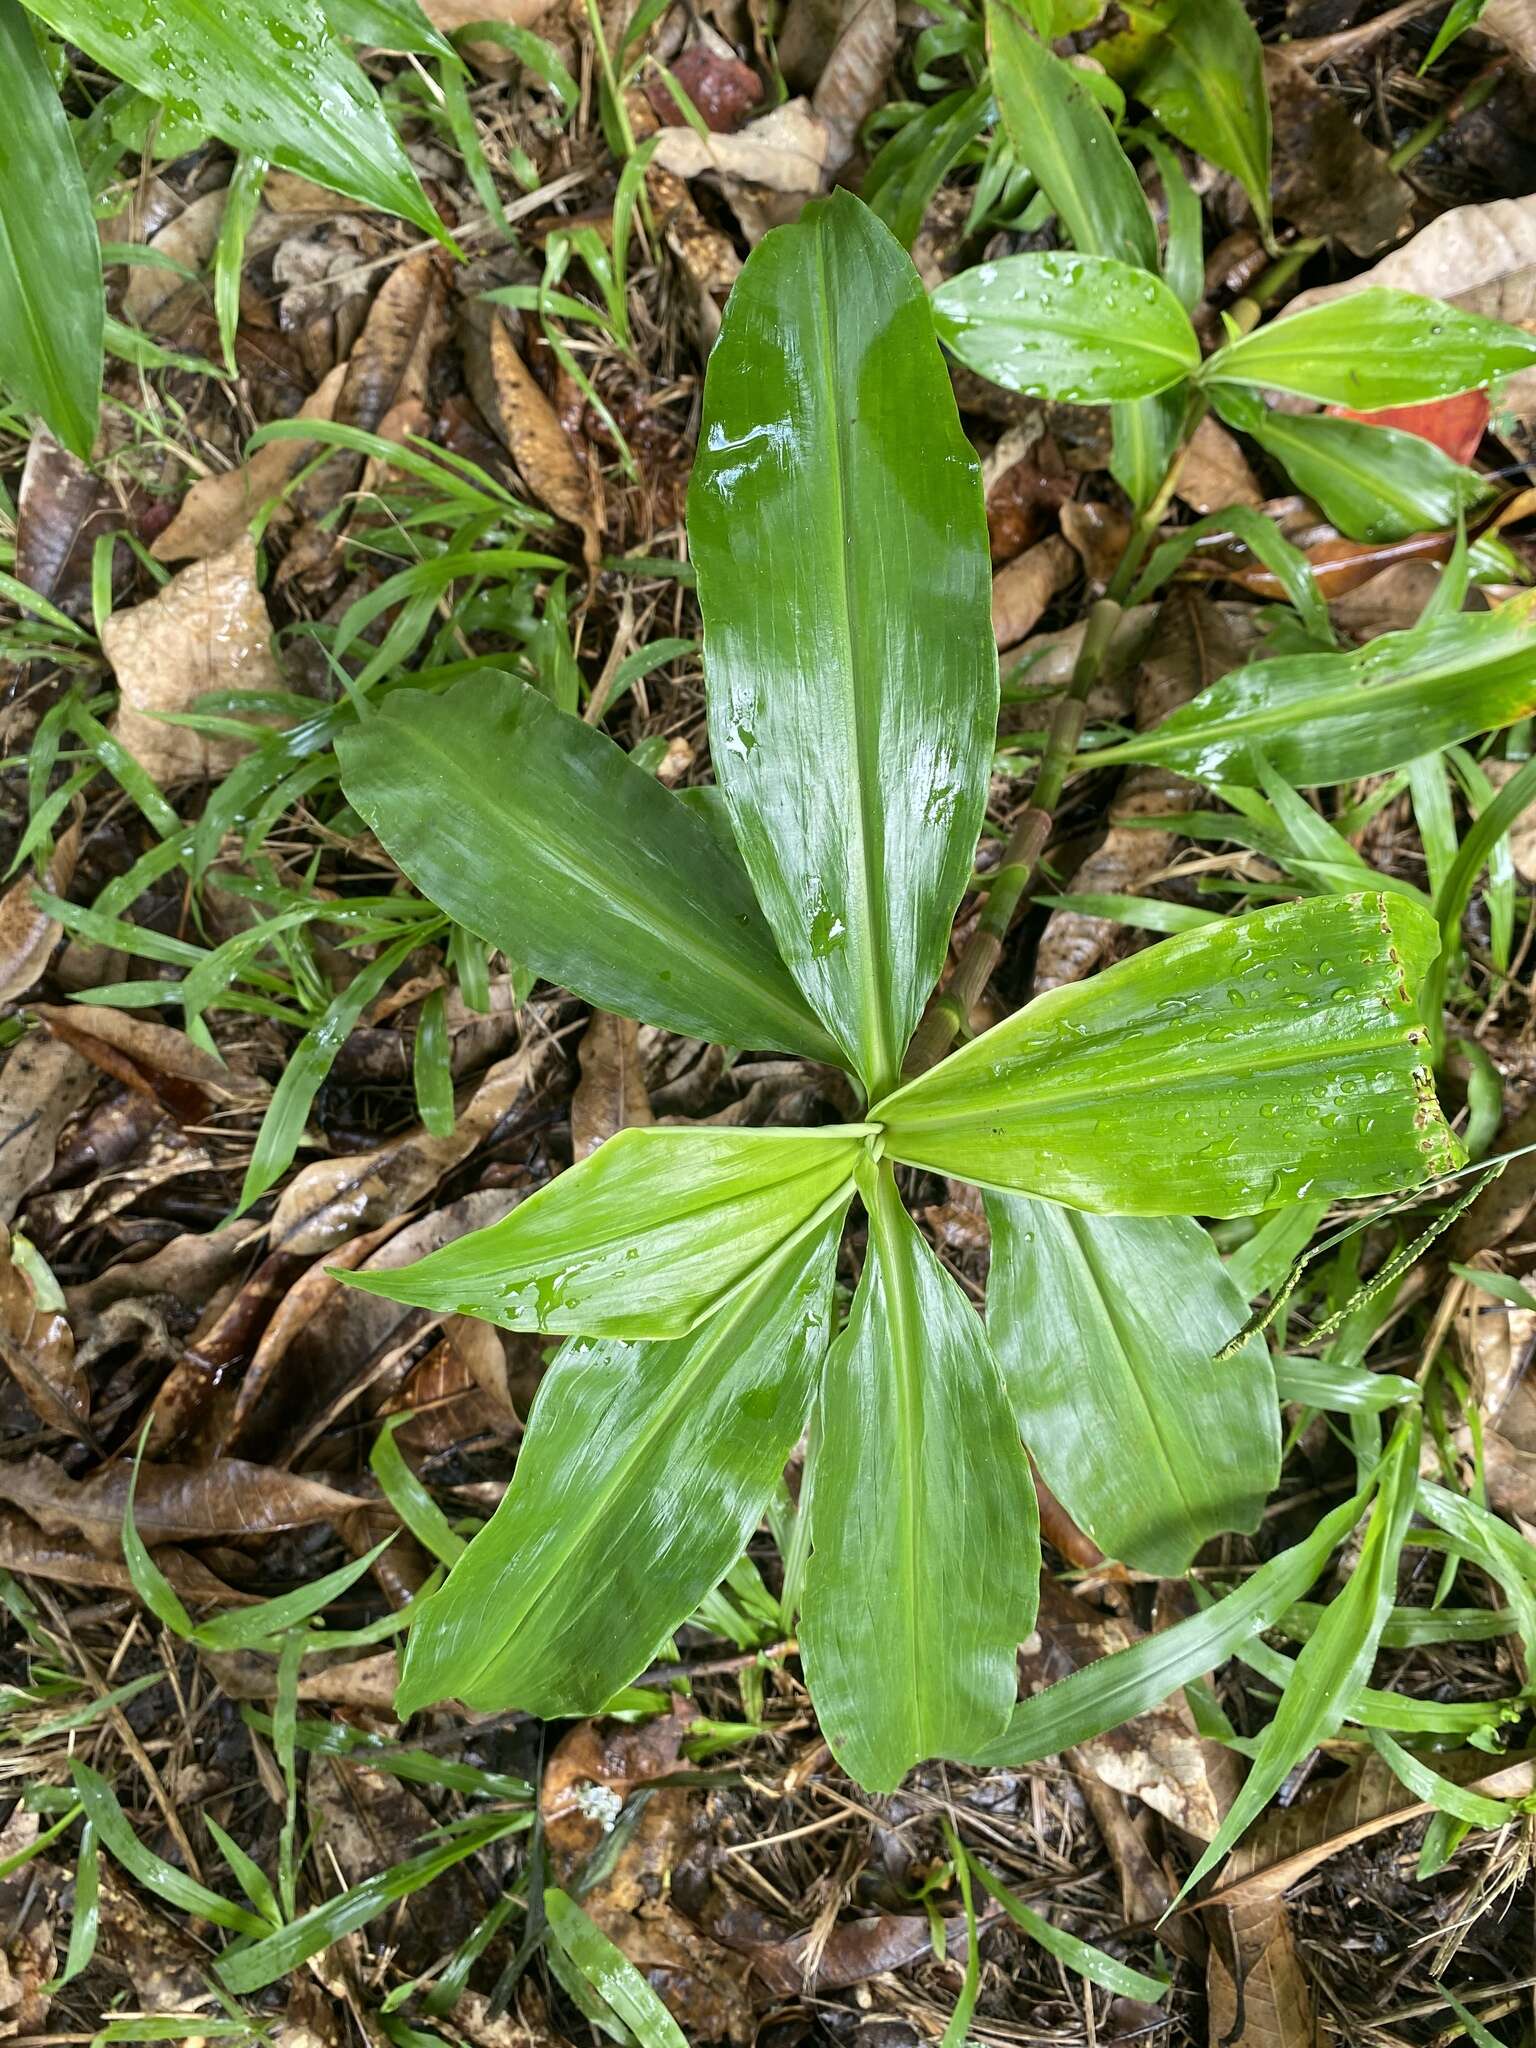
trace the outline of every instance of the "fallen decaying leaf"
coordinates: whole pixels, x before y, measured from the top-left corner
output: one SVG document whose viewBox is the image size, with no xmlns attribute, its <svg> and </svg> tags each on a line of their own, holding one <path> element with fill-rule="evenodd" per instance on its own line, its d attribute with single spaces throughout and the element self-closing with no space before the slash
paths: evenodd
<svg viewBox="0 0 1536 2048">
<path fill-rule="evenodd" d="M 74 1336 L 63 1312 L 39 1306 L 31 1277 L 12 1260 L 10 1234 L 0 1227 L 0 1357 L 41 1422 L 75 1437 L 85 1434 L 90 1405 L 90 1385 L 76 1362 Z"/>
<path fill-rule="evenodd" d="M 832 137 L 828 126 L 805 99 L 790 100 L 736 134 L 703 137 L 685 125 L 658 130 L 652 162 L 686 180 L 711 171 L 734 183 L 738 181 L 787 195 L 809 195 L 820 190 L 828 165 Z"/>
<path fill-rule="evenodd" d="M 121 695 L 113 726 L 118 739 L 160 786 L 222 774 L 238 759 L 241 749 L 229 740 L 207 737 L 155 715 L 191 711 L 200 697 L 214 691 L 270 691 L 282 688 L 282 677 L 270 649 L 271 624 L 257 584 L 254 542 L 245 534 L 227 550 L 178 572 L 155 598 L 105 621 L 101 643 L 115 674 Z"/>
<path fill-rule="evenodd" d="M 82 1587 L 93 1587 L 131 1595 L 134 1587 L 123 1562 L 99 1556 L 81 1538 L 47 1535 L 25 1515 L 0 1508 L 0 1569 Z M 153 1553 L 158 1565 L 182 1599 L 208 1605 L 251 1604 L 254 1598 L 227 1586 L 194 1557 L 172 1546 Z"/>
<path fill-rule="evenodd" d="M 639 1028 L 635 1021 L 600 1011 L 594 1012 L 578 1051 L 581 1076 L 571 1100 L 572 1159 L 581 1161 L 618 1130 L 655 1121 L 646 1087 L 639 1045 Z"/>
<path fill-rule="evenodd" d="M 20 581 L 74 618 L 90 618 L 92 559 L 97 536 L 121 525 L 123 516 L 115 493 L 101 474 L 66 450 L 38 423 L 29 443 L 17 497 L 15 575 Z"/>
<path fill-rule="evenodd" d="M 151 554 L 160 561 L 203 560 L 234 547 L 266 502 L 277 495 L 293 473 L 315 453 L 317 442 L 280 439 L 266 443 L 248 460 L 234 469 L 194 481 L 169 525 L 151 545 Z M 346 364 L 337 364 L 299 410 L 299 419 L 330 421 L 346 374 Z"/>
<path fill-rule="evenodd" d="M 468 312 L 465 324 L 465 364 L 471 391 L 483 414 L 507 448 L 526 487 L 535 498 L 582 533 L 588 568 L 593 569 L 601 556 L 601 540 L 588 477 L 554 407 L 521 356 L 499 308 L 477 309 L 489 312 L 483 323 Z"/>
<path fill-rule="evenodd" d="M 700 352 L 707 354 L 718 333 L 724 301 L 742 266 L 730 237 L 705 221 L 684 180 L 653 164 L 647 169 L 646 180 L 662 238 L 691 289 Z"/>
<path fill-rule="evenodd" d="M 10 1224 L 25 1197 L 52 1170 L 61 1131 L 92 1090 L 95 1077 L 87 1062 L 74 1050 L 43 1033 L 31 1033 L 16 1043 L 0 1072 L 0 1224 Z"/>
<path fill-rule="evenodd" d="M 1055 595 L 1075 578 L 1080 568 L 1077 554 L 1061 535 L 1050 535 L 1010 562 L 993 578 L 992 605 L 994 636 L 999 649 L 1012 649 L 1031 632 Z"/>
<path fill-rule="evenodd" d="M 1236 438 L 1207 413 L 1190 437 L 1175 489 L 1180 500 L 1202 515 L 1241 505 L 1258 508 L 1264 501 L 1262 492 Z"/>
<path fill-rule="evenodd" d="M 1271 47 L 1264 51 L 1265 81 L 1271 106 L 1274 137 L 1273 203 L 1277 215 L 1292 222 L 1303 234 L 1336 238 L 1356 255 L 1369 256 L 1399 238 L 1412 225 L 1413 191 L 1390 167 L 1386 154 L 1363 136 L 1343 98 L 1315 83 L 1309 72 L 1282 50 Z"/>
<path fill-rule="evenodd" d="M 1423 403 L 1362 412 L 1339 406 L 1325 408 L 1331 415 L 1396 429 L 1429 441 L 1462 465 L 1471 462 L 1490 420 L 1490 404 L 1486 390 L 1478 389 Z"/>
<path fill-rule="evenodd" d="M 259 1534 L 327 1522 L 356 1512 L 359 1498 L 317 1481 L 228 1457 L 197 1466 L 142 1464 L 134 1497 L 135 1526 L 150 1545 Z M 76 1482 L 52 1459 L 38 1452 L 28 1457 L 0 1463 L 0 1498 L 21 1509 L 50 1536 L 77 1530 L 105 1556 L 120 1557 L 123 1514 L 133 1467 L 124 1460 L 109 1464 Z"/>
<path fill-rule="evenodd" d="M 1226 2048 L 1320 2048 L 1321 2038 L 1310 1988 L 1300 1961 L 1289 1917 L 1281 1899 L 1263 1899 L 1207 1914 L 1212 1939 L 1206 1966 L 1211 2039 Z"/>
<path fill-rule="evenodd" d="M 842 11 L 839 33 L 812 95 L 813 111 L 826 123 L 829 132 L 828 169 L 839 169 L 852 154 L 861 125 L 883 100 L 889 75 L 900 42 L 895 0 L 848 0 Z"/>
<path fill-rule="evenodd" d="M 138 1092 L 148 1093 L 176 1113 L 177 1090 L 165 1084 L 180 1084 L 195 1097 L 200 1095 L 235 1104 L 262 1103 L 270 1094 L 270 1086 L 257 1076 L 238 1073 L 197 1046 L 182 1032 L 136 1012 L 86 1004 L 59 1006 L 36 1004 L 32 1010 L 53 1034 Z"/>
<path fill-rule="evenodd" d="M 755 71 L 737 57 L 727 42 L 701 21 L 697 24 L 697 37 L 671 61 L 670 71 L 711 133 L 732 133 L 763 98 L 763 84 Z M 645 94 L 659 122 L 674 122 L 679 108 L 665 80 L 657 73 L 646 77 Z"/>
<path fill-rule="evenodd" d="M 61 933 L 61 926 L 36 900 L 38 884 L 29 867 L 0 897 L 0 1003 L 12 1002 L 41 978 Z M 80 827 L 77 821 L 58 837 L 41 885 L 54 896 L 66 895 L 74 871 L 80 838 Z"/>
<path fill-rule="evenodd" d="M 420 1795 L 396 1777 L 363 1763 L 322 1756 L 312 1761 L 305 1780 L 305 1809 L 319 1854 L 328 1863 L 332 1860 L 350 1886 L 404 1861 L 419 1850 L 434 1831 L 433 1816 Z M 420 1971 L 467 1938 L 485 1911 L 478 1890 L 464 1865 L 452 1867 L 431 1887 L 429 1912 L 397 1916 L 392 1928 L 392 1946 L 398 1941 L 401 1970 L 408 1975 Z"/>
<path fill-rule="evenodd" d="M 200 273 L 213 256 L 227 199 L 226 188 L 201 193 L 148 239 L 148 248 L 183 270 Z M 173 268 L 141 262 L 128 265 L 123 297 L 123 315 L 133 326 L 148 328 L 157 312 L 182 289 L 183 280 Z"/>
</svg>

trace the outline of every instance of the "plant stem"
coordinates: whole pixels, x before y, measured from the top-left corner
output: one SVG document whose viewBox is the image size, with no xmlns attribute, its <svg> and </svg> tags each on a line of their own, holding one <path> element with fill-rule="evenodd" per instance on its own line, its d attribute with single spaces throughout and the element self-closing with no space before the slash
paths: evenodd
<svg viewBox="0 0 1536 2048">
<path fill-rule="evenodd" d="M 1451 126 L 1484 104 L 1493 94 L 1508 68 L 1508 56 L 1496 59 L 1473 77 L 1463 89 L 1387 157 L 1389 171 L 1400 173 Z"/>
</svg>

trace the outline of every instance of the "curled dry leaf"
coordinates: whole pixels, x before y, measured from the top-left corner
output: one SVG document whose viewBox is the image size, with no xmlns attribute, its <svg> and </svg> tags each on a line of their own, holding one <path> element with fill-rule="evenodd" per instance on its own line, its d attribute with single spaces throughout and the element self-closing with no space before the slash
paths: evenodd
<svg viewBox="0 0 1536 2048">
<path fill-rule="evenodd" d="M 9 1224 L 26 1196 L 52 1171 L 59 1137 L 68 1121 L 89 1095 L 96 1078 L 88 1063 L 71 1048 L 43 1033 L 30 1033 L 14 1046 L 0 1071 L 0 1224 Z"/>
<path fill-rule="evenodd" d="M 1241 505 L 1258 508 L 1264 501 L 1262 492 L 1236 438 L 1207 413 L 1190 438 L 1178 476 L 1176 493 L 1180 500 L 1202 515 Z"/>
<path fill-rule="evenodd" d="M 250 1105 L 265 1101 L 271 1092 L 267 1083 L 255 1076 L 238 1073 L 194 1044 L 184 1033 L 140 1013 L 87 1004 L 60 1006 L 38 1004 L 31 1007 L 50 1032 L 136 1092 L 151 1096 L 184 1122 L 200 1121 L 206 1110 L 206 1097 L 230 1104 Z"/>
<path fill-rule="evenodd" d="M 29 443 L 17 499 L 15 576 L 71 616 L 82 620 L 90 617 L 92 560 L 96 538 L 122 524 L 122 512 L 115 493 L 99 473 L 62 447 L 39 424 Z"/>
<path fill-rule="evenodd" d="M 466 370 L 474 400 L 507 448 L 523 482 L 533 496 L 582 533 L 587 566 L 593 570 L 601 556 L 601 541 L 589 480 L 571 440 L 548 397 L 524 361 L 498 308 L 466 308 Z M 489 314 L 483 320 L 473 317 L 478 311 Z"/>
<path fill-rule="evenodd" d="M 271 624 L 257 584 L 254 542 L 245 534 L 228 549 L 177 573 L 154 599 L 106 620 L 101 641 L 120 688 L 120 702 L 114 721 L 115 735 L 159 786 L 222 774 L 239 758 L 239 745 L 166 722 L 159 714 L 191 711 L 200 697 L 214 691 L 268 691 L 282 688 L 282 677 L 270 649 Z"/>
<path fill-rule="evenodd" d="M 10 1003 L 41 979 L 62 928 L 37 901 L 37 882 L 29 867 L 0 897 L 0 1003 Z M 43 886 L 56 897 L 66 895 L 74 871 L 80 838 L 80 825 L 76 821 L 59 837 L 48 863 Z"/>
<path fill-rule="evenodd" d="M 151 554 L 160 561 L 203 560 L 235 546 L 266 502 L 276 496 L 296 470 L 312 456 L 318 443 L 298 440 L 276 440 L 268 443 L 237 468 L 193 482 L 170 524 L 151 546 Z M 299 419 L 330 421 L 346 374 L 346 364 L 337 364 L 299 410 Z"/>
<path fill-rule="evenodd" d="M 1308 1980 L 1302 1967 L 1288 1913 L 1280 1899 L 1262 1899 L 1206 1915 L 1211 1941 L 1207 1965 L 1207 1988 L 1212 2039 L 1227 2048 L 1321 2048 L 1321 2036 Z"/>
<path fill-rule="evenodd" d="M 184 270 L 199 274 L 213 257 L 227 199 L 227 190 L 222 188 L 200 194 L 148 239 L 148 248 Z M 146 263 L 127 265 L 127 280 L 123 296 L 123 316 L 131 325 L 148 329 L 158 312 L 182 289 L 183 280 L 174 269 Z"/>
<path fill-rule="evenodd" d="M 992 596 L 993 631 L 999 649 L 1012 649 L 1030 633 L 1056 594 L 1074 580 L 1080 570 L 1079 558 L 1066 540 L 1059 535 L 1050 535 L 1007 564 L 994 578 Z"/>
<path fill-rule="evenodd" d="M 1356 255 L 1369 256 L 1402 236 L 1413 223 L 1413 190 L 1391 169 L 1386 154 L 1365 139 L 1340 96 L 1319 86 L 1304 67 L 1278 48 L 1264 51 L 1265 80 L 1271 104 L 1274 140 L 1273 204 L 1275 212 L 1306 234 L 1335 238 Z"/>
<path fill-rule="evenodd" d="M 581 1075 L 571 1101 L 572 1158 L 579 1162 L 620 1129 L 654 1123 L 639 1047 L 639 1028 L 634 1020 L 595 1011 L 577 1051 Z"/>
<path fill-rule="evenodd" d="M 742 184 L 765 188 L 772 193 L 805 197 L 822 189 L 832 141 L 829 126 L 805 99 L 789 100 L 738 134 L 703 137 L 685 125 L 658 130 L 652 162 L 661 168 L 687 180 L 713 171 L 731 187 Z"/>
<path fill-rule="evenodd" d="M 842 10 L 839 33 L 812 96 L 812 107 L 827 125 L 829 133 L 828 168 L 839 169 L 851 156 L 862 124 L 885 97 L 888 78 L 900 42 L 895 0 L 849 0 Z"/>
<path fill-rule="evenodd" d="M 198 1466 L 143 1463 L 134 1496 L 135 1523 L 146 1542 L 152 1545 L 261 1534 L 334 1521 L 357 1511 L 359 1499 L 316 1480 L 230 1458 L 219 1458 Z M 0 1464 L 0 1498 L 21 1509 L 50 1536 L 77 1531 L 104 1556 L 120 1557 L 122 1522 L 133 1467 L 124 1459 L 104 1466 L 85 1480 L 75 1481 L 52 1458 L 39 1453 Z"/>
<path fill-rule="evenodd" d="M 539 21 L 553 4 L 553 0 L 423 0 L 423 10 L 432 24 L 449 36 L 470 23 L 487 21 L 527 27 Z"/>
<path fill-rule="evenodd" d="M 23 1514 L 0 1508 L 0 1569 L 23 1576 L 30 1575 L 64 1584 L 101 1589 L 133 1595 L 133 1585 L 126 1567 L 120 1560 L 98 1556 L 83 1539 L 66 1535 L 49 1536 Z M 155 1552 L 155 1560 L 183 1600 L 209 1606 L 251 1605 L 255 1598 L 230 1588 L 190 1554 L 169 1546 Z"/>
<path fill-rule="evenodd" d="M 88 1381 L 76 1362 L 74 1337 L 66 1316 L 58 1310 L 39 1305 L 31 1276 L 13 1261 L 9 1233 L 0 1227 L 0 1356 L 36 1415 L 47 1426 L 76 1437 L 86 1437 L 91 1394 Z"/>
</svg>

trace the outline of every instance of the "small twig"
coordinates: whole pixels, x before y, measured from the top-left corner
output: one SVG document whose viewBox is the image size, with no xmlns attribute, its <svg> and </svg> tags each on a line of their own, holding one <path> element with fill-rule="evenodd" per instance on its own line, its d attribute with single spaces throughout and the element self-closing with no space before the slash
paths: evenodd
<svg viewBox="0 0 1536 2048">
<path fill-rule="evenodd" d="M 1370 20 L 1329 34 L 1286 42 L 1280 46 L 1285 53 L 1304 65 L 1311 66 L 1361 52 L 1386 35 L 1437 5 L 1442 0 L 1403 0 L 1401 4 Z"/>
</svg>

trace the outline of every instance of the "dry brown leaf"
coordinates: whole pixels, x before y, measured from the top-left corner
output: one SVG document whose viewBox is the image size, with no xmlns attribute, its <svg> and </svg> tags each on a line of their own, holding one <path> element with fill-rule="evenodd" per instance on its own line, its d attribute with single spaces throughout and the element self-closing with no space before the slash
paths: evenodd
<svg viewBox="0 0 1536 2048">
<path fill-rule="evenodd" d="M 17 1042 L 0 1072 L 0 1224 L 10 1224 L 25 1196 L 52 1171 L 59 1135 L 70 1118 L 89 1095 L 96 1079 L 92 1068 L 72 1049 L 43 1033 L 33 1033 Z"/>
<path fill-rule="evenodd" d="M 1056 594 L 1076 577 L 1081 567 L 1074 549 L 1059 535 L 1050 535 L 1008 564 L 993 578 L 992 611 L 995 640 L 999 649 L 1012 649 L 1030 633 Z"/>
<path fill-rule="evenodd" d="M 140 1468 L 134 1499 L 134 1519 L 140 1534 L 151 1545 L 208 1540 L 215 1537 L 260 1534 L 334 1521 L 357 1511 L 360 1499 L 318 1481 L 228 1457 L 197 1466 L 144 1463 Z M 104 1556 L 120 1557 L 123 1517 L 132 1468 L 125 1460 L 109 1464 L 82 1481 L 73 1480 L 53 1459 L 36 1452 L 28 1457 L 0 1463 L 0 1498 L 21 1509 L 50 1536 L 77 1531 Z"/>
<path fill-rule="evenodd" d="M 266 502 L 277 495 L 292 474 L 313 454 L 319 443 L 306 440 L 272 440 L 237 468 L 194 481 L 170 524 L 151 546 L 151 554 L 160 561 L 203 560 L 236 544 Z M 299 419 L 330 421 L 346 374 L 346 364 L 337 364 L 299 410 Z"/>
<path fill-rule="evenodd" d="M 707 128 L 714 133 L 732 133 L 763 99 L 763 84 L 755 71 L 739 59 L 725 40 L 701 22 L 698 26 L 698 37 L 670 62 L 671 76 L 683 89 Z M 657 72 L 651 72 L 645 79 L 645 96 L 659 123 L 674 122 L 679 110 L 667 81 Z"/>
<path fill-rule="evenodd" d="M 853 152 L 860 127 L 885 97 L 889 75 L 900 42 L 895 0 L 846 0 L 838 35 L 812 96 L 813 111 L 827 124 L 830 139 L 826 163 L 831 170 L 839 169 Z"/>
<path fill-rule="evenodd" d="M 435 1831 L 434 1817 L 418 1793 L 392 1775 L 359 1762 L 320 1755 L 311 1762 L 305 1782 L 306 1815 L 324 1865 L 334 1861 L 346 1883 L 352 1886 L 411 1857 Z M 401 1970 L 408 1975 L 421 1971 L 468 1937 L 485 1910 L 477 1889 L 464 1866 L 458 1864 L 433 1883 L 430 1911 L 397 1916 L 391 1924 L 391 1947 L 397 1943 Z"/>
<path fill-rule="evenodd" d="M 788 101 L 737 134 L 703 137 L 684 125 L 658 130 L 652 163 L 686 180 L 712 171 L 733 187 L 738 184 L 762 187 L 775 194 L 808 196 L 822 189 L 831 145 L 830 127 L 803 98 Z"/>
<path fill-rule="evenodd" d="M 646 182 L 663 240 L 680 267 L 692 291 L 698 344 L 706 355 L 718 334 L 724 301 L 742 266 L 730 237 L 704 220 L 684 181 L 652 164 L 646 172 Z"/>
<path fill-rule="evenodd" d="M 81 1539 L 64 1536 L 49 1536 L 21 1513 L 0 1509 L 0 1569 L 71 1585 L 97 1588 L 132 1595 L 134 1590 L 128 1570 L 122 1562 L 99 1556 Z M 185 1600 L 225 1606 L 253 1604 L 255 1598 L 228 1587 L 195 1558 L 176 1548 L 167 1547 L 151 1554 L 174 1588 Z"/>
<path fill-rule="evenodd" d="M 12 1259 L 9 1233 L 0 1227 L 0 1357 L 41 1422 L 74 1437 L 88 1437 L 87 1420 L 90 1409 L 90 1386 L 76 1361 L 74 1337 L 66 1317 L 55 1309 L 39 1308 L 31 1278 Z"/>
<path fill-rule="evenodd" d="M 1366 141 L 1340 94 L 1317 85 L 1307 70 L 1279 48 L 1264 51 L 1265 75 L 1274 128 L 1274 212 L 1306 234 L 1335 238 L 1356 255 L 1368 256 L 1401 237 L 1413 223 L 1413 192 L 1391 168 L 1385 153 Z"/>
<path fill-rule="evenodd" d="M 39 884 L 30 867 L 0 897 L 0 1003 L 10 1003 L 40 980 L 63 928 L 36 900 Z M 61 834 L 54 847 L 41 887 L 58 898 L 66 894 L 73 876 L 80 839 L 80 824 L 75 821 Z"/>
<path fill-rule="evenodd" d="M 257 584 L 254 542 L 245 534 L 227 550 L 178 572 L 155 598 L 106 620 L 101 643 L 118 681 L 120 700 L 113 726 L 118 739 L 160 786 L 224 774 L 244 749 L 225 739 L 208 738 L 156 715 L 191 711 L 200 697 L 211 692 L 278 690 L 284 682 L 271 651 L 271 624 Z"/>
<path fill-rule="evenodd" d="M 85 1319 L 96 1318 L 119 1302 L 161 1298 L 184 1309 L 204 1310 L 249 1256 L 250 1242 L 265 1226 L 250 1217 L 224 1223 L 216 1232 L 182 1234 L 142 1257 L 125 1256 L 94 1276 L 65 1290 L 69 1314 Z"/>
<path fill-rule="evenodd" d="M 554 0 L 423 0 L 424 11 L 432 24 L 445 34 L 452 34 L 472 22 L 491 21 L 522 27 L 532 26 L 550 10 Z"/>
<path fill-rule="evenodd" d="M 559 517 L 582 532 L 587 566 L 593 570 L 601 555 L 601 542 L 589 479 L 573 445 L 552 404 L 525 363 L 500 312 L 493 307 L 483 322 L 467 319 L 465 361 L 471 392 L 484 415 L 509 451 L 520 477 L 531 494 Z"/>
<path fill-rule="evenodd" d="M 596 1010 L 583 1036 L 578 1053 L 581 1077 L 571 1098 L 572 1159 L 581 1161 L 620 1129 L 654 1123 L 639 1047 L 639 1028 L 635 1021 Z"/>
<path fill-rule="evenodd" d="M 147 247 L 186 270 L 201 272 L 213 256 L 226 203 L 228 190 L 221 188 L 193 198 L 184 209 L 149 238 Z M 147 328 L 158 311 L 181 290 L 184 280 L 173 270 L 144 262 L 127 265 L 128 276 L 123 296 L 123 315 L 134 327 Z"/>
<path fill-rule="evenodd" d="M 93 551 L 97 536 L 123 524 L 123 514 L 118 499 L 103 476 L 63 448 L 39 424 L 29 442 L 17 499 L 15 575 L 17 579 L 70 615 L 83 620 L 90 617 Z"/>
<path fill-rule="evenodd" d="M 1175 491 L 1180 500 L 1202 515 L 1241 505 L 1258 508 L 1264 502 L 1263 493 L 1235 437 L 1208 413 L 1200 422 L 1189 441 Z"/>
<path fill-rule="evenodd" d="M 195 1094 L 200 1093 L 225 1103 L 249 1105 L 265 1101 L 272 1091 L 261 1078 L 236 1072 L 197 1046 L 183 1032 L 138 1013 L 99 1005 L 80 1004 L 65 1006 L 35 1004 L 32 1009 L 52 1033 L 128 1086 L 153 1095 L 175 1113 L 175 1091 L 164 1084 L 177 1082 Z"/>
<path fill-rule="evenodd" d="M 1478 33 L 1488 36 L 1503 44 L 1522 65 L 1536 70 L 1536 0 L 1488 0 L 1477 22 Z"/>
<path fill-rule="evenodd" d="M 1062 505 L 1059 517 L 1061 532 L 1079 557 L 1090 583 L 1099 586 L 1106 585 L 1118 566 L 1129 538 L 1129 518 L 1122 512 L 1096 500 L 1073 500 Z"/>
<path fill-rule="evenodd" d="M 1209 1916 L 1212 1923 L 1207 1975 L 1211 2042 L 1222 2048 L 1320 2048 L 1321 2038 L 1309 1985 L 1301 1965 L 1288 1915 L 1280 1899 L 1263 1899 Z"/>
</svg>

